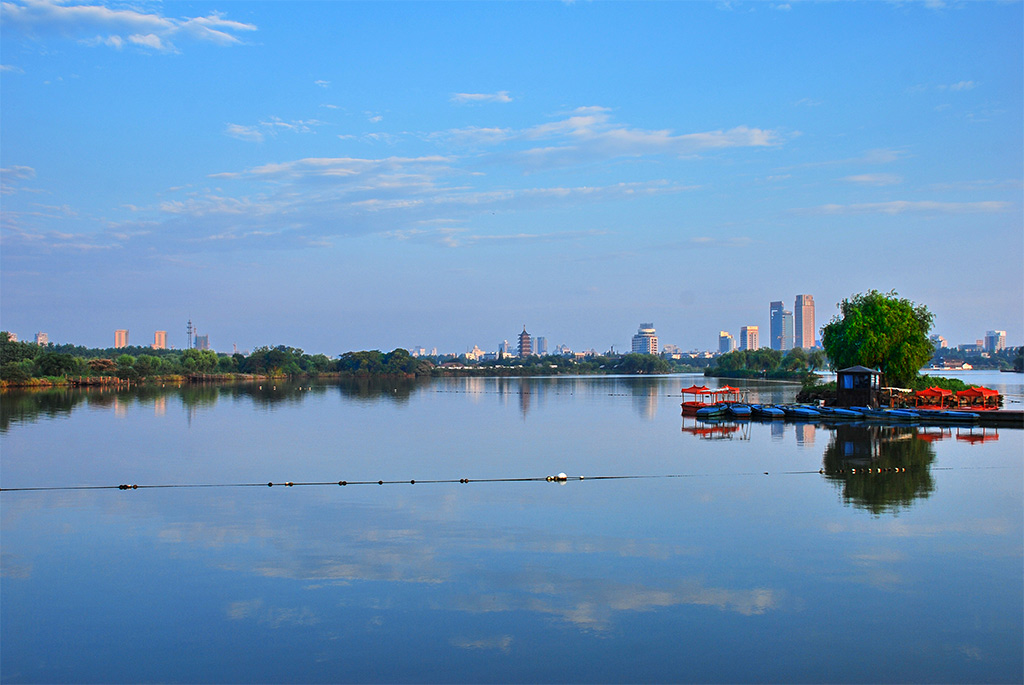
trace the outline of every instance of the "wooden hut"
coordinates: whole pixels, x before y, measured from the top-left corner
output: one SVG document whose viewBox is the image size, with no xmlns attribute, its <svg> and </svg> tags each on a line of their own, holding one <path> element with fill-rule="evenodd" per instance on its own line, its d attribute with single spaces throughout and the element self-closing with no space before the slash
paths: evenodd
<svg viewBox="0 0 1024 685">
<path fill-rule="evenodd" d="M 841 407 L 860 406 L 878 407 L 879 380 L 882 375 L 880 371 L 862 366 L 855 366 L 837 371 L 836 405 Z"/>
</svg>

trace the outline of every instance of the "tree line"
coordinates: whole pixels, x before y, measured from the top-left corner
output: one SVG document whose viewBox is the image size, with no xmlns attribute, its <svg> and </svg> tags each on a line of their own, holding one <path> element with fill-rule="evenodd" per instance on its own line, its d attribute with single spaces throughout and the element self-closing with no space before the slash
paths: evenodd
<svg viewBox="0 0 1024 685">
<path fill-rule="evenodd" d="M 144 347 L 110 348 L 89 348 L 72 345 L 40 345 L 12 340 L 7 332 L 0 332 L 0 380 L 6 385 L 65 382 L 69 379 L 116 379 L 130 382 L 201 375 L 292 377 L 329 375 L 363 377 L 375 376 L 482 375 L 545 375 L 598 373 L 655 374 L 696 370 L 690 366 L 652 355 L 636 354 L 592 356 L 581 359 L 555 355 L 504 358 L 480 362 L 470 366 L 454 357 L 440 358 L 413 357 L 407 350 L 399 348 L 387 353 L 378 350 L 346 352 L 333 359 L 323 354 L 309 354 L 300 349 L 283 345 L 261 347 L 248 354 L 221 354 L 208 350 L 155 350 Z"/>
</svg>

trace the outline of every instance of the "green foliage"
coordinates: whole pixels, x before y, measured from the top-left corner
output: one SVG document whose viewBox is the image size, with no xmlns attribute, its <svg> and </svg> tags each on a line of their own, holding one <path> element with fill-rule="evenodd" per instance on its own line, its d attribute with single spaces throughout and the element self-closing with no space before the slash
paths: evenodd
<svg viewBox="0 0 1024 685">
<path fill-rule="evenodd" d="M 839 303 L 840 312 L 822 330 L 822 343 L 833 370 L 859 365 L 880 370 L 884 377 L 884 384 L 906 387 L 912 383 L 918 372 L 931 358 L 933 347 L 927 336 L 933 321 L 933 316 L 926 307 L 898 297 L 895 291 L 885 294 L 873 290 L 866 293 L 856 295 Z"/>
<path fill-rule="evenodd" d="M 39 355 L 34 362 L 33 375 L 37 377 L 59 377 L 71 375 L 80 375 L 83 370 L 83 365 L 79 359 L 68 354 L 47 351 Z"/>
<path fill-rule="evenodd" d="M 181 356 L 181 363 L 182 367 L 186 372 L 193 373 L 212 373 L 217 370 L 218 360 L 216 352 L 209 350 L 188 349 L 183 352 Z"/>
<path fill-rule="evenodd" d="M 0 366 L 11 363 L 20 362 L 27 360 L 32 360 L 43 351 L 43 348 L 33 343 L 21 342 L 15 342 L 10 339 L 10 334 L 6 331 L 0 331 Z"/>
<path fill-rule="evenodd" d="M 670 369 L 669 365 L 666 361 L 655 355 L 634 353 L 630 353 L 623 356 L 617 363 L 613 364 L 612 369 L 618 373 L 629 374 L 651 374 L 668 373 Z"/>
</svg>

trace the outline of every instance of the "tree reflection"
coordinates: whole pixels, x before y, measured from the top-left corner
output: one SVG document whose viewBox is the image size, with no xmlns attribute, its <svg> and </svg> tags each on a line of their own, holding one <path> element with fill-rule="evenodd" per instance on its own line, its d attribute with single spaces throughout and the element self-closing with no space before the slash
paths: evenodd
<svg viewBox="0 0 1024 685">
<path fill-rule="evenodd" d="M 928 440 L 919 439 L 918 428 L 905 426 L 873 426 L 841 425 L 836 427 L 833 437 L 823 454 L 824 476 L 841 487 L 844 501 L 856 507 L 866 509 L 877 515 L 887 512 L 895 513 L 910 506 L 918 498 L 927 498 L 935 488 L 929 469 L 935 457 L 934 448 Z"/>
</svg>

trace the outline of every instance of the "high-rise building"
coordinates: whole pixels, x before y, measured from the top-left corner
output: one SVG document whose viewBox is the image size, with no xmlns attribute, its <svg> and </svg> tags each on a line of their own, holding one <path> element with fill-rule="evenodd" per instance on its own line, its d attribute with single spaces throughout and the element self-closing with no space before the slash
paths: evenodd
<svg viewBox="0 0 1024 685">
<path fill-rule="evenodd" d="M 936 349 L 948 348 L 948 344 L 946 340 L 943 336 L 935 334 L 937 335 L 932 335 L 929 339 L 933 344 Z"/>
<path fill-rule="evenodd" d="M 532 339 L 530 335 L 526 330 L 525 325 L 524 325 L 523 330 L 518 337 L 518 357 L 524 357 L 531 356 L 533 352 L 532 345 Z"/>
<path fill-rule="evenodd" d="M 126 329 L 119 329 L 115 331 L 115 341 L 114 348 L 123 348 L 128 346 L 128 337 L 129 331 Z"/>
<path fill-rule="evenodd" d="M 791 349 L 794 344 L 794 317 L 792 312 L 784 309 L 783 301 L 772 301 L 770 305 L 770 345 L 771 349 L 783 351 Z"/>
<path fill-rule="evenodd" d="M 155 331 L 153 347 L 151 348 L 160 350 L 161 349 L 167 349 L 167 331 Z"/>
<path fill-rule="evenodd" d="M 986 332 L 984 343 L 985 350 L 989 352 L 998 352 L 1006 348 L 1006 331 L 996 330 L 991 330 Z"/>
<path fill-rule="evenodd" d="M 735 350 L 736 346 L 734 337 L 729 333 L 725 331 L 720 331 L 719 338 L 719 353 L 727 353 Z"/>
<path fill-rule="evenodd" d="M 48 334 L 41 332 L 37 332 L 35 336 L 35 342 L 37 345 L 44 346 L 48 344 Z"/>
<path fill-rule="evenodd" d="M 794 348 L 809 349 L 815 347 L 815 314 L 813 296 L 804 294 L 796 295 L 794 311 Z"/>
<path fill-rule="evenodd" d="M 652 323 L 640 323 L 637 334 L 632 337 L 632 345 L 631 349 L 633 353 L 656 355 L 658 354 L 658 339 Z"/>
<path fill-rule="evenodd" d="M 535 353 L 541 356 L 546 356 L 548 353 L 548 348 L 547 341 L 546 337 L 540 336 L 535 338 Z"/>
<path fill-rule="evenodd" d="M 210 348 L 208 335 L 195 335 L 195 349 L 202 350 L 209 350 Z"/>
<path fill-rule="evenodd" d="M 8 340 L 11 342 L 18 342 L 18 338 L 17 334 L 9 332 L 8 333 Z"/>
<path fill-rule="evenodd" d="M 759 349 L 759 326 L 743 326 L 740 330 L 740 349 L 745 350 L 755 350 Z"/>
</svg>

